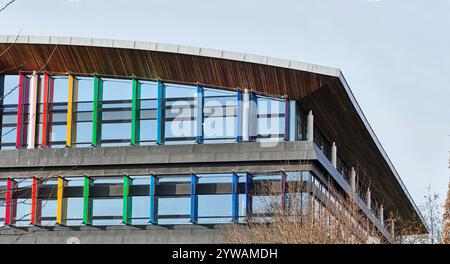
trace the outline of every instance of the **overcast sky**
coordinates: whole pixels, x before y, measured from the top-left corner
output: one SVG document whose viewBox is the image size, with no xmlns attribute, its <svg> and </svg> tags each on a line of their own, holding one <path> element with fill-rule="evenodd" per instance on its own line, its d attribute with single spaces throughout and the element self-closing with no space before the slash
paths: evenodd
<svg viewBox="0 0 450 264">
<path fill-rule="evenodd" d="M 0 15 L 0 34 L 13 34 L 38 35 L 72 36 L 150 41 L 228 50 L 302 61 L 341 68 L 362 109 L 390 158 L 416 202 L 420 204 L 428 183 L 445 197 L 449 176 L 448 161 L 450 146 L 450 0 L 279 0 L 275 1 L 253 0 L 192 0 L 188 1 L 160 0 L 108 0 L 17 0 Z M 0 0 L 1 6 L 11 0 Z"/>
</svg>

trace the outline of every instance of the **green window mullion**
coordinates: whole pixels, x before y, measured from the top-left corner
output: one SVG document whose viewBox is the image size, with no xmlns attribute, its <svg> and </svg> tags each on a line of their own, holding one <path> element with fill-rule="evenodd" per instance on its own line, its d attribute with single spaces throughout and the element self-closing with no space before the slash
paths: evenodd
<svg viewBox="0 0 450 264">
<path fill-rule="evenodd" d="M 93 109 L 93 114 L 92 135 L 92 145 L 95 146 L 99 146 L 101 141 L 101 126 L 102 120 L 101 122 L 102 117 L 101 108 L 101 102 L 103 99 L 103 82 L 100 77 L 99 78 L 96 74 L 94 77 L 94 88 Z"/>
<path fill-rule="evenodd" d="M 132 96 L 132 118 L 131 145 L 139 145 L 140 137 L 140 119 L 141 97 L 141 85 L 139 81 L 135 79 L 133 79 Z"/>
<path fill-rule="evenodd" d="M 83 195 L 83 224 L 88 225 L 92 225 L 93 205 L 93 200 L 90 196 L 90 190 L 93 184 L 93 180 L 87 176 L 84 176 Z"/>
<path fill-rule="evenodd" d="M 129 177 L 130 176 L 124 175 L 123 190 L 123 220 L 122 218 L 123 223 L 127 225 L 131 225 L 132 221 L 132 196 L 130 196 L 130 186 L 132 185 L 133 181 L 134 180 Z"/>
</svg>

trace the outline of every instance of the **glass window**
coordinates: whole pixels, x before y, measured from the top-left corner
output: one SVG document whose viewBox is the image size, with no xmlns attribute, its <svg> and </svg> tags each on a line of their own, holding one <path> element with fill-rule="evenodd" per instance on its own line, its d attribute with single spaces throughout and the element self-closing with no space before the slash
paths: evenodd
<svg viewBox="0 0 450 264">
<path fill-rule="evenodd" d="M 269 173 L 265 174 L 255 174 L 253 177 L 253 182 L 255 186 L 255 194 L 252 198 L 252 204 L 253 214 L 256 214 L 256 219 L 263 219 L 270 220 L 270 214 L 278 211 L 281 207 L 281 195 L 277 192 L 281 179 L 281 173 Z"/>
<path fill-rule="evenodd" d="M 83 197 L 71 197 L 67 198 L 67 225 L 70 226 L 77 226 L 82 225 L 83 211 Z M 83 177 L 69 177 L 71 178 L 66 178 L 69 187 L 77 187 L 75 186 L 82 187 L 83 185 Z"/>
<path fill-rule="evenodd" d="M 144 196 L 132 196 L 131 201 L 132 199 L 132 225 L 145 225 L 149 223 L 150 213 L 150 198 L 148 194 Z M 137 186 L 142 185 L 149 189 L 150 179 L 150 175 L 144 175 L 142 176 L 130 176 L 133 180 L 132 186 Z"/>
<path fill-rule="evenodd" d="M 92 131 L 93 93 L 93 78 L 81 77 L 77 77 L 78 81 L 78 97 L 75 103 L 76 108 L 76 112 L 74 113 L 74 117 L 76 121 L 76 141 L 75 143 L 76 147 L 87 147 L 91 146 L 92 135 Z"/>
<path fill-rule="evenodd" d="M 157 120 L 157 92 L 158 88 L 156 82 L 151 82 L 141 81 L 141 100 L 140 123 L 140 145 L 153 144 L 156 142 Z"/>
<path fill-rule="evenodd" d="M 1 123 L 0 132 L 1 136 L 0 139 L 0 149 L 15 149 L 16 137 L 17 115 L 19 83 L 19 75 L 5 75 L 4 80 L 3 103 L 0 108 L 0 118 Z"/>
<path fill-rule="evenodd" d="M 51 120 L 51 125 L 49 128 L 50 140 L 50 144 L 52 148 L 61 148 L 66 146 L 67 126 L 67 111 L 68 89 L 68 76 L 52 76 L 54 79 L 54 87 L 53 102 L 50 106 L 49 112 L 49 116 Z"/>
<path fill-rule="evenodd" d="M 205 143 L 217 143 L 234 142 L 236 138 L 237 100 L 235 92 L 226 91 L 208 88 L 204 88 L 204 137 Z"/>
<path fill-rule="evenodd" d="M 258 96 L 257 103 L 257 133 L 258 133 L 257 137 L 258 141 L 278 141 L 284 138 L 285 128 L 285 104 L 284 100 L 273 98 Z"/>
<path fill-rule="evenodd" d="M 185 224 L 189 223 L 190 219 L 190 196 L 158 196 L 158 220 L 159 224 Z M 158 177 L 158 185 L 190 184 L 190 176 L 164 176 L 162 177 Z"/>
<path fill-rule="evenodd" d="M 38 83 L 37 96 L 36 117 L 36 131 L 35 135 L 36 147 L 40 147 L 42 144 L 42 131 L 43 109 L 44 89 L 44 75 L 39 75 Z"/>
<path fill-rule="evenodd" d="M 57 199 L 53 198 L 54 199 L 48 198 L 40 197 L 40 199 L 42 206 L 41 219 L 42 217 L 42 226 L 51 226 L 56 224 Z M 51 179 L 43 182 L 42 181 L 42 186 L 49 186 L 53 189 L 51 189 L 51 193 L 56 196 L 58 186 L 57 183 L 57 179 Z"/>
<path fill-rule="evenodd" d="M 102 146 L 112 146 L 129 145 L 131 138 L 131 126 L 132 80 L 103 79 L 103 100 L 101 105 L 102 117 L 101 126 L 102 124 L 101 135 L 101 140 Z"/>
<path fill-rule="evenodd" d="M 5 214 L 6 210 L 5 199 L 2 199 L 0 198 L 0 227 L 4 226 Z M 3 194 L 5 192 L 6 186 L 6 180 L 0 180 L 0 192 Z M 1 198 L 2 195 L 0 195 Z"/>
<path fill-rule="evenodd" d="M 6 105 L 13 105 L 18 103 L 19 85 L 19 75 L 5 75 L 4 84 L 4 93 L 3 103 Z"/>
<path fill-rule="evenodd" d="M 220 194 L 202 195 L 198 195 L 198 211 L 199 223 L 203 224 L 220 223 L 227 223 L 231 222 L 232 212 L 232 197 L 231 193 L 229 194 Z M 198 184 L 207 184 L 232 183 L 232 173 L 228 174 L 202 174 L 196 175 L 199 177 Z"/>
<path fill-rule="evenodd" d="M 165 121 L 165 139 L 167 144 L 174 143 L 193 143 L 195 140 L 196 121 L 195 114 L 195 108 L 196 86 L 190 86 L 171 84 L 166 84 Z"/>
<path fill-rule="evenodd" d="M 95 197 L 93 200 L 93 206 L 92 210 L 93 214 L 93 222 L 92 220 L 93 225 L 122 225 L 123 203 L 123 197 L 113 197 L 109 196 L 107 197 Z M 96 178 L 94 181 L 94 188 L 97 186 L 107 186 L 118 185 L 123 186 L 123 177 L 119 177 L 107 178 L 101 177 L 103 178 Z"/>
<path fill-rule="evenodd" d="M 20 198 L 20 196 L 17 200 L 17 209 L 16 222 L 16 226 L 27 226 L 30 224 L 31 220 L 31 198 Z M 22 180 L 18 180 L 18 190 L 28 189 L 31 188 L 32 184 L 32 179 L 24 179 Z"/>
</svg>

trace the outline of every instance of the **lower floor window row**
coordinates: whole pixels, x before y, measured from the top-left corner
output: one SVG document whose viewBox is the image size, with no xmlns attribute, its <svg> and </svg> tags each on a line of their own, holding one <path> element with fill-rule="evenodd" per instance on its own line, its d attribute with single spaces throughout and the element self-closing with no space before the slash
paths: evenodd
<svg viewBox="0 0 450 264">
<path fill-rule="evenodd" d="M 105 225 L 188 224 L 212 224 L 245 222 L 248 217 L 270 217 L 271 208 L 283 208 L 289 205 L 295 196 L 305 208 L 311 199 L 314 175 L 308 171 L 296 172 L 242 173 L 171 175 L 107 176 L 93 177 L 88 176 L 44 179 L 35 178 L 29 179 L 0 179 L 0 225 L 13 226 L 26 226 L 33 225 L 42 226 L 63 225 L 67 226 L 88 225 Z"/>
</svg>

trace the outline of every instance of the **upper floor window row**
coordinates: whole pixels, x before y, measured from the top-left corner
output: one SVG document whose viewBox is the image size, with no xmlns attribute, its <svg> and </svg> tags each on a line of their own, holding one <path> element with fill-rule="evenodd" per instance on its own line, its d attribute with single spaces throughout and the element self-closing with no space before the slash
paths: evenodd
<svg viewBox="0 0 450 264">
<path fill-rule="evenodd" d="M 29 148 L 110 146 L 160 144 L 221 143 L 247 141 L 271 141 L 296 140 L 299 133 L 297 106 L 295 101 L 258 94 L 251 91 L 227 90 L 197 85 L 185 85 L 155 81 L 130 80 L 95 77 L 61 76 L 52 76 L 45 74 L 23 75 L 0 75 L 0 130 L 1 134 L 0 149 Z"/>
</svg>

